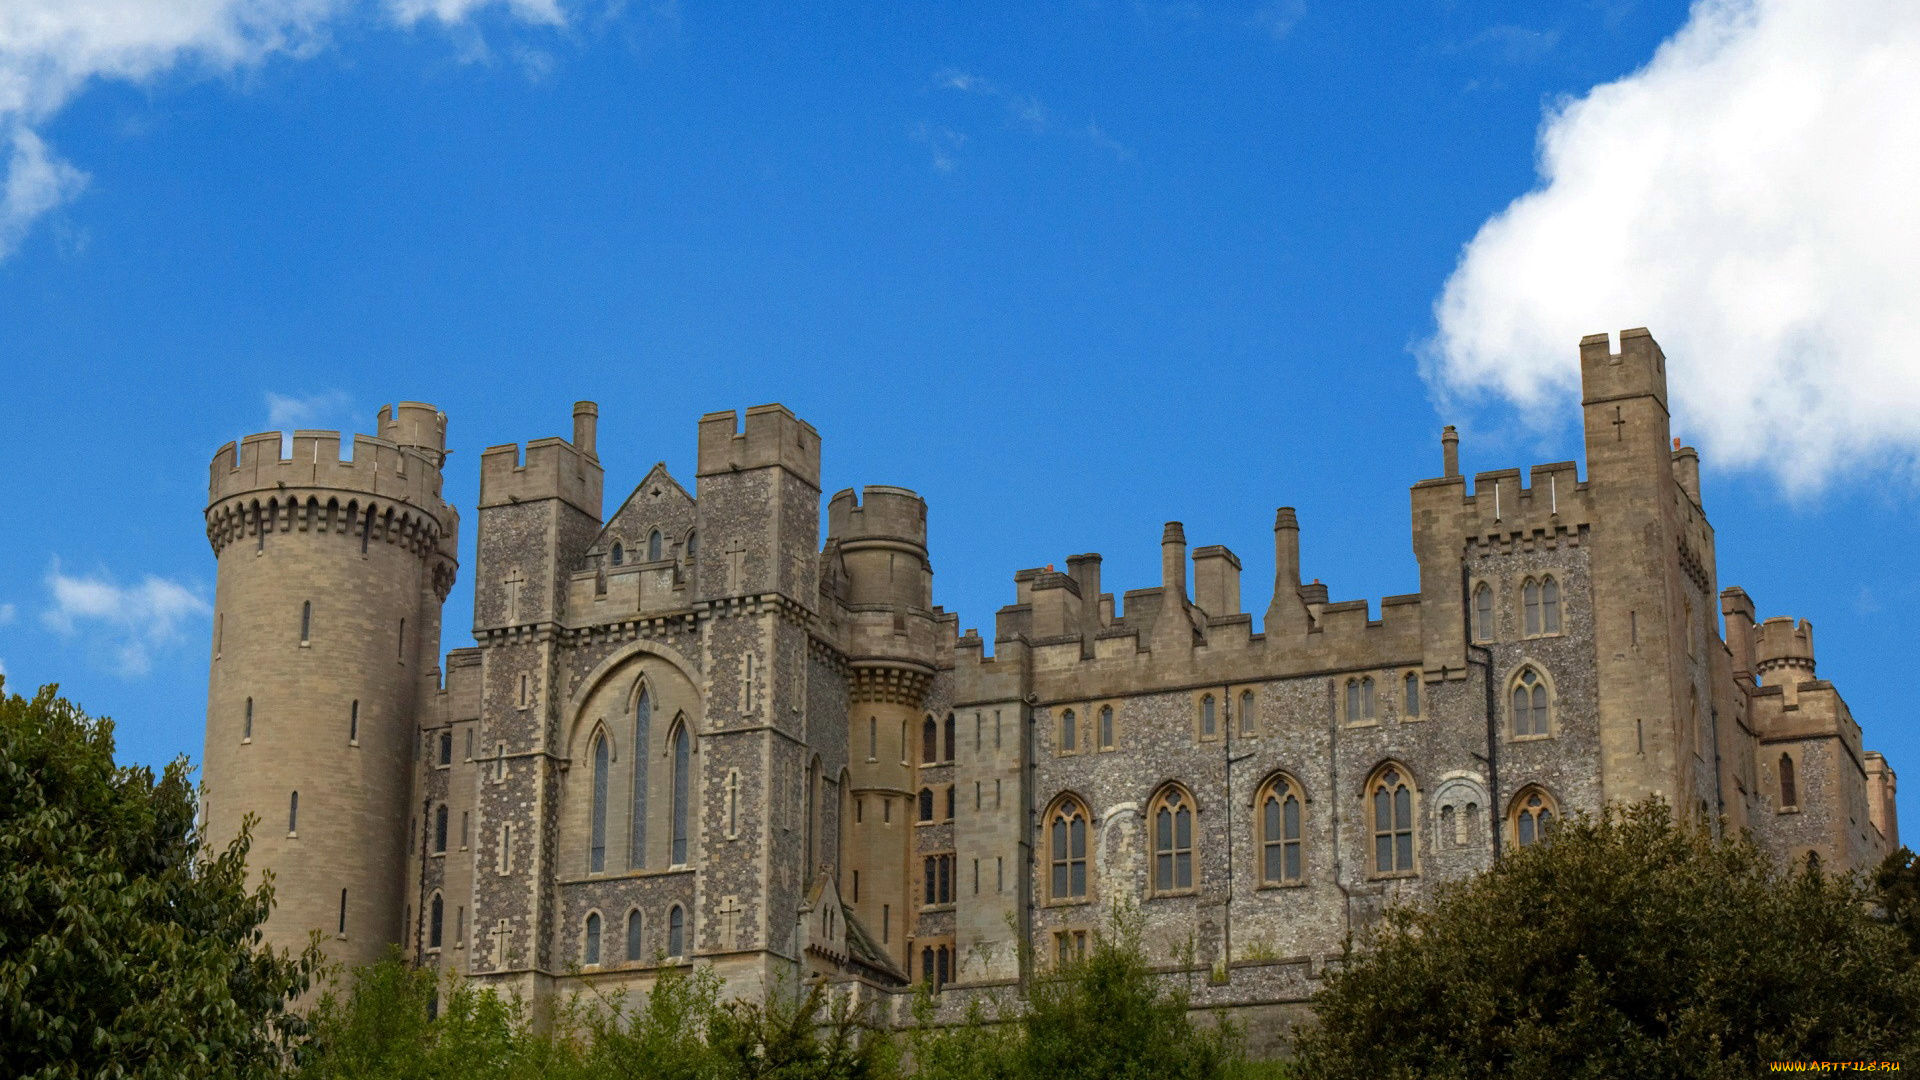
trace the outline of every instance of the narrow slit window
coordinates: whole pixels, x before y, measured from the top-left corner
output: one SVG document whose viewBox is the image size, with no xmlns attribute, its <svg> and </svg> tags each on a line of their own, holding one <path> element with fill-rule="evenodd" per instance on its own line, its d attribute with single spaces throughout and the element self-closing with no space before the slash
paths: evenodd
<svg viewBox="0 0 1920 1080">
<path fill-rule="evenodd" d="M 685 956 L 685 914 L 681 907 L 675 905 L 670 909 L 668 923 L 668 953 L 671 957 L 678 958 Z"/>
<path fill-rule="evenodd" d="M 627 917 L 625 936 L 625 959 L 630 962 L 639 962 L 642 958 L 642 938 L 643 926 L 641 914 L 637 910 L 629 913 Z"/>
<path fill-rule="evenodd" d="M 444 803 L 436 808 L 434 818 L 434 853 L 443 855 L 446 851 L 449 832 L 449 809 Z"/>
<path fill-rule="evenodd" d="M 592 798 L 590 818 L 590 848 L 588 869 L 591 874 L 605 871 L 606 840 L 610 760 L 610 749 L 604 733 L 595 737 L 593 748 Z"/>
<path fill-rule="evenodd" d="M 1109 706 L 1103 706 L 1100 710 L 1098 716 L 1098 735 L 1100 748 L 1104 750 L 1111 750 L 1115 748 L 1115 734 L 1113 709 Z"/>
<path fill-rule="evenodd" d="M 1239 731 L 1242 736 L 1251 736 L 1255 733 L 1256 711 L 1256 697 L 1252 690 L 1241 692 L 1239 703 Z"/>
<path fill-rule="evenodd" d="M 444 902 L 441 894 L 437 893 L 432 897 L 429 907 L 428 947 L 435 950 L 442 949 L 444 917 Z"/>
<path fill-rule="evenodd" d="M 312 616 L 312 606 L 311 601 L 303 602 L 300 625 L 300 644 L 305 645 L 310 643 Z"/>
<path fill-rule="evenodd" d="M 243 729 L 243 739 L 251 740 L 253 733 L 254 709 L 254 701 L 250 696 L 245 702 Z"/>
<path fill-rule="evenodd" d="M 1074 753 L 1077 748 L 1077 719 L 1074 710 L 1068 709 L 1061 714 L 1061 750 L 1065 753 Z"/>
<path fill-rule="evenodd" d="M 1202 697 L 1200 708 L 1200 719 L 1201 733 L 1203 737 L 1210 737 L 1216 734 L 1217 726 L 1214 697 L 1209 694 Z"/>
<path fill-rule="evenodd" d="M 353 700 L 350 706 L 349 729 L 349 743 L 357 743 L 358 735 L 360 704 L 357 700 Z"/>
<path fill-rule="evenodd" d="M 337 928 L 337 934 L 344 936 L 346 932 L 347 911 L 348 903 L 348 891 L 345 887 L 341 889 Z"/>
<path fill-rule="evenodd" d="M 673 740 L 672 791 L 672 837 L 671 864 L 677 866 L 687 864 L 690 806 L 690 739 L 685 725 L 676 728 Z"/>
<path fill-rule="evenodd" d="M 1421 687 L 1419 674 L 1410 671 L 1404 678 L 1404 713 L 1410 717 L 1418 717 L 1421 713 L 1421 702 L 1420 695 Z"/>
<path fill-rule="evenodd" d="M 290 793 L 288 824 L 288 835 L 297 833 L 299 802 L 299 794 L 296 789 Z"/>
<path fill-rule="evenodd" d="M 600 964 L 601 946 L 601 919 L 599 913 L 589 913 L 585 921 L 584 960 L 585 965 L 596 965 Z"/>
</svg>

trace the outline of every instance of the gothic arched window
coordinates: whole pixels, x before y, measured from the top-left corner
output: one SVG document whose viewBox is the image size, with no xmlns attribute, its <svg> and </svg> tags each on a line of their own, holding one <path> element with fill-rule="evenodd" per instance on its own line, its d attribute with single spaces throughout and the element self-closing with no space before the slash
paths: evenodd
<svg viewBox="0 0 1920 1080">
<path fill-rule="evenodd" d="M 1216 701 L 1210 693 L 1202 697 L 1200 704 L 1200 732 L 1203 737 L 1213 737 L 1217 732 Z"/>
<path fill-rule="evenodd" d="M 1561 614 L 1560 589 L 1555 579 L 1551 576 L 1547 576 L 1542 579 L 1541 587 L 1542 633 L 1549 634 L 1561 633 Z"/>
<path fill-rule="evenodd" d="M 1492 641 L 1494 634 L 1494 600 L 1492 588 L 1484 582 L 1476 587 L 1473 594 L 1472 636 L 1475 641 L 1481 642 Z"/>
<path fill-rule="evenodd" d="M 670 863 L 677 866 L 687 863 L 690 808 L 690 737 L 685 724 L 676 724 L 672 738 L 672 834 Z"/>
<path fill-rule="evenodd" d="M 1193 856 L 1194 852 L 1193 803 L 1190 796 L 1180 787 L 1167 787 L 1154 801 L 1149 813 L 1153 851 L 1153 888 L 1156 893 L 1189 892 L 1194 886 Z"/>
<path fill-rule="evenodd" d="M 1293 884 L 1301 881 L 1303 872 L 1303 804 L 1298 787 L 1285 776 L 1276 776 L 1263 787 L 1257 797 L 1261 884 Z"/>
<path fill-rule="evenodd" d="M 1099 748 L 1103 750 L 1110 750 L 1115 748 L 1116 743 L 1114 721 L 1114 712 L 1111 706 L 1104 706 L 1099 710 L 1098 719 L 1099 727 L 1098 732 Z"/>
<path fill-rule="evenodd" d="M 663 557 L 663 543 L 661 533 L 656 529 L 650 532 L 647 543 L 648 561 L 660 561 Z"/>
<path fill-rule="evenodd" d="M 1797 786 L 1794 761 L 1789 753 L 1781 753 L 1778 775 L 1781 807 L 1798 807 Z"/>
<path fill-rule="evenodd" d="M 1371 786 L 1375 873 L 1411 873 L 1414 869 L 1414 824 L 1410 784 L 1402 769 L 1390 765 L 1381 771 Z"/>
<path fill-rule="evenodd" d="M 685 941 L 685 912 L 680 906 L 675 905 L 669 910 L 667 952 L 670 957 L 679 958 L 686 956 Z"/>
<path fill-rule="evenodd" d="M 1521 737 L 1546 735 L 1549 731 L 1549 695 L 1544 678 L 1531 666 L 1522 670 L 1512 683 L 1511 698 L 1514 735 Z"/>
<path fill-rule="evenodd" d="M 601 916 L 597 913 L 589 913 L 585 922 L 584 960 L 585 965 L 599 965 L 601 955 Z"/>
<path fill-rule="evenodd" d="M 1515 797 L 1511 819 L 1515 843 L 1522 847 L 1529 846 L 1545 838 L 1556 816 L 1552 799 L 1542 789 L 1529 785 Z"/>
<path fill-rule="evenodd" d="M 922 764 L 934 764 L 938 762 L 938 743 L 939 739 L 938 726 L 933 717 L 929 715 L 924 719 L 922 731 Z"/>
<path fill-rule="evenodd" d="M 625 959 L 630 962 L 636 962 L 642 960 L 642 939 L 643 925 L 641 913 L 637 910 L 633 910 L 627 915 L 625 938 Z"/>
<path fill-rule="evenodd" d="M 1417 672 L 1409 672 L 1405 675 L 1403 686 L 1404 714 L 1409 717 L 1417 717 L 1421 714 L 1420 677 Z"/>
<path fill-rule="evenodd" d="M 924 822 L 930 822 L 934 820 L 934 795 L 931 787 L 922 787 L 918 795 L 918 820 Z"/>
<path fill-rule="evenodd" d="M 950 712 L 947 716 L 944 725 L 944 760 L 950 762 L 955 759 L 956 739 L 954 714 Z"/>
<path fill-rule="evenodd" d="M 1049 899 L 1057 901 L 1086 899 L 1088 895 L 1088 846 L 1089 814 L 1084 805 L 1076 797 L 1069 795 L 1058 799 L 1048 814 L 1048 858 L 1051 871 Z"/>
<path fill-rule="evenodd" d="M 611 549 L 611 564 L 617 567 L 623 565 L 624 561 L 624 547 L 621 542 L 615 541 Z"/>
<path fill-rule="evenodd" d="M 599 873 L 605 870 L 610 750 L 607 736 L 602 732 L 594 735 L 591 814 L 590 821 L 590 850 L 589 873 Z"/>
<path fill-rule="evenodd" d="M 646 865 L 646 833 L 649 785 L 648 766 L 651 755 L 650 736 L 652 705 L 649 689 L 642 684 L 634 703 L 633 738 L 631 744 L 632 765 L 630 811 L 630 868 L 638 869 Z"/>
<path fill-rule="evenodd" d="M 442 949 L 444 920 L 444 905 L 442 895 L 438 891 L 432 896 L 429 906 L 428 949 Z"/>
<path fill-rule="evenodd" d="M 1078 745 L 1077 717 L 1074 710 L 1067 709 L 1062 712 L 1060 722 L 1060 748 L 1062 753 L 1077 753 Z"/>
<path fill-rule="evenodd" d="M 1239 731 L 1242 736 L 1250 736 L 1254 734 L 1256 717 L 1256 698 L 1253 690 L 1246 690 L 1241 693 L 1239 701 Z"/>
</svg>

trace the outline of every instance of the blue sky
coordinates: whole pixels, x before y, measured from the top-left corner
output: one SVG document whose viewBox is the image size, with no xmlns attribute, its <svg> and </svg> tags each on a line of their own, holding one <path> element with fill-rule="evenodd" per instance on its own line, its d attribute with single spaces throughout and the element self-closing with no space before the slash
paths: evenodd
<svg viewBox="0 0 1920 1080">
<path fill-rule="evenodd" d="M 1160 523 L 1179 518 L 1193 544 L 1226 543 L 1245 561 L 1247 607 L 1265 610 L 1274 506 L 1299 507 L 1305 570 L 1341 600 L 1415 591 L 1406 487 L 1439 471 L 1439 426 L 1461 424 L 1466 472 L 1580 457 L 1573 361 L 1579 334 L 1649 324 L 1674 360 L 1677 432 L 1700 444 L 1722 583 L 1747 587 L 1762 612 L 1814 620 L 1822 664 L 1897 771 L 1920 765 L 1920 736 L 1901 708 L 1915 495 L 1914 365 L 1891 344 L 1915 317 L 1913 264 L 1877 245 L 1915 223 L 1894 207 L 1872 227 L 1794 207 L 1843 204 L 1855 144 L 1768 42 L 1789 39 L 1844 73 L 1882 43 L 1915 40 L 1913 16 L 1863 1 L 1859 25 L 1808 48 L 1799 0 L 1710 5 L 1433 2 L 1379 9 L 1326 3 L 758 5 L 210 0 L 208 23 L 142 24 L 96 47 L 0 21 L 0 136 L 13 144 L 0 218 L 0 417 L 12 466 L 0 475 L 0 659 L 12 691 L 48 682 L 120 724 L 122 756 L 149 764 L 200 751 L 213 564 L 201 522 L 207 459 L 222 442 L 279 425 L 367 429 L 384 401 L 425 399 L 450 414 L 449 497 L 470 512 L 483 447 L 568 432 L 575 398 L 599 400 L 609 510 L 656 459 L 689 484 L 698 415 L 780 400 L 821 430 L 826 488 L 899 483 L 930 499 L 937 601 L 988 632 L 1017 570 L 1097 549 L 1113 592 L 1156 584 Z M 1721 155 L 1783 85 L 1809 115 L 1781 122 L 1840 134 Z M 446 649 L 468 644 L 470 579 L 448 603 Z M 1804 267 L 1845 266 L 1896 284 L 1886 295 Z"/>
</svg>

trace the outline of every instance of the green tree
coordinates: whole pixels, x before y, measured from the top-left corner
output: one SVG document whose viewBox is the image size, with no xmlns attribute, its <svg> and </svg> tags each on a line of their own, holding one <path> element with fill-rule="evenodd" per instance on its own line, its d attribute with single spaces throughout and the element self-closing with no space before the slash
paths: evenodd
<svg viewBox="0 0 1920 1080">
<path fill-rule="evenodd" d="M 1887 856 L 1874 873 L 1874 897 L 1879 903 L 1883 918 L 1904 936 L 1915 958 L 1920 960 L 1920 857 L 1905 846 Z"/>
<path fill-rule="evenodd" d="M 318 958 L 315 949 L 297 957 L 265 947 L 259 930 L 272 905 L 270 881 L 249 893 L 245 885 L 246 829 L 222 852 L 202 852 L 193 827 L 194 801 L 186 759 L 171 762 L 157 780 L 148 768 L 115 766 L 112 722 L 90 718 L 47 686 L 31 699 L 6 694 L 0 678 L 0 1074 L 21 1077 L 266 1077 L 276 1075 L 303 1027 L 288 1002 L 305 991 Z"/>
<path fill-rule="evenodd" d="M 1745 837 L 1717 841 L 1701 829 L 1675 826 L 1664 803 L 1650 802 L 1596 817 L 1578 816 L 1559 825 L 1549 842 L 1513 851 L 1487 874 L 1441 891 L 1429 905 L 1391 910 L 1369 946 L 1332 977 L 1313 1004 L 1319 1020 L 1298 1042 L 1300 1076 L 1333 1079 L 1366 1077 L 1665 1078 L 1700 1080 L 1757 1075 L 1772 1060 L 1898 1059 L 1915 1053 L 1920 1027 L 1920 977 L 1895 931 L 1870 917 L 1862 883 L 1808 869 L 1780 869 Z"/>
</svg>

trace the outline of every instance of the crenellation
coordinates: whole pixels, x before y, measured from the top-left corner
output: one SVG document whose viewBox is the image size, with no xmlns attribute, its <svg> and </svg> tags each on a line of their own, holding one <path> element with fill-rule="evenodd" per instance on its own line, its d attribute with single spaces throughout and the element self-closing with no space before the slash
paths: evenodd
<svg viewBox="0 0 1920 1080">
<path fill-rule="evenodd" d="M 1014 573 L 1014 602 L 996 611 L 992 642 L 934 603 L 929 507 L 908 487 L 840 489 L 821 512 L 818 433 L 778 404 L 702 417 L 694 492 L 656 464 L 603 522 L 596 405 L 576 402 L 571 435 L 485 451 L 473 590 L 476 644 L 437 661 L 439 604 L 451 586 L 458 517 L 438 499 L 445 419 L 429 406 L 401 402 L 344 462 L 333 433 L 263 434 L 220 448 L 210 470 L 208 536 L 221 566 L 206 761 L 221 818 L 303 785 L 298 837 L 263 836 L 259 849 L 287 885 L 286 927 L 323 925 L 337 878 L 376 895 L 366 933 L 331 942 L 345 956 L 401 941 L 414 962 L 543 1002 L 578 990 L 646 992 L 663 972 L 703 966 L 748 998 L 794 978 L 823 977 L 899 1017 L 910 982 L 937 980 L 940 1016 L 993 989 L 1017 988 L 1083 943 L 1115 899 L 1138 904 L 1157 977 L 1194 984 L 1196 1007 L 1226 1009 L 1276 1046 L 1349 941 L 1399 902 L 1419 900 L 1537 839 L 1538 810 L 1561 816 L 1655 795 L 1723 830 L 1745 829 L 1777 857 L 1864 868 L 1897 843 L 1893 775 L 1832 683 L 1816 677 L 1810 624 L 1757 617 L 1745 591 L 1717 588 L 1713 529 L 1701 508 L 1696 453 L 1671 443 L 1663 355 L 1644 330 L 1582 341 L 1586 460 L 1459 475 L 1459 431 L 1441 432 L 1443 477 L 1413 482 L 1408 496 L 1418 592 L 1334 602 L 1324 581 L 1301 579 L 1296 509 L 1274 512 L 1275 582 L 1259 633 L 1240 596 L 1240 559 L 1224 544 L 1189 548 L 1180 522 L 1164 524 L 1159 582 L 1113 597 L 1094 553 Z M 317 629 L 311 648 L 288 639 L 309 596 Z M 262 751 L 298 752 L 297 778 Z M 253 738 L 236 737 L 251 702 Z"/>
</svg>

